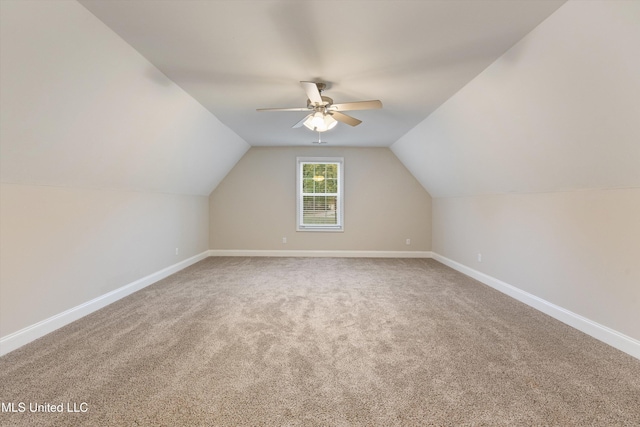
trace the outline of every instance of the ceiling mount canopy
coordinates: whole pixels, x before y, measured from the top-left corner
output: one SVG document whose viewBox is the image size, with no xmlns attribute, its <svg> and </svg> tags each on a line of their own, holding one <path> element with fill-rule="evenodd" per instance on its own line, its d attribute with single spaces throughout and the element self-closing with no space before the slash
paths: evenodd
<svg viewBox="0 0 640 427">
<path fill-rule="evenodd" d="M 333 104 L 333 99 L 326 96 L 321 95 L 322 91 L 326 88 L 326 84 L 321 82 L 310 82 L 302 81 L 301 83 L 306 93 L 308 98 L 306 107 L 282 108 L 267 108 L 257 109 L 257 111 L 305 111 L 310 113 L 292 127 L 297 128 L 304 126 L 313 131 L 322 132 L 332 129 L 340 122 L 353 126 L 359 125 L 361 121 L 340 111 L 346 111 L 376 109 L 382 108 L 382 102 L 378 100 L 362 101 L 337 104 Z"/>
</svg>

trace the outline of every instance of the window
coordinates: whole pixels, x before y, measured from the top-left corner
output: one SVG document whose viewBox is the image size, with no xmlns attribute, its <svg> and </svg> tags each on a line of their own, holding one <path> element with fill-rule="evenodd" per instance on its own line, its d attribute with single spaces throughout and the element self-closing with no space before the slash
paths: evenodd
<svg viewBox="0 0 640 427">
<path fill-rule="evenodd" d="M 305 157 L 297 157 L 297 231 L 343 231 L 343 207 L 344 203 L 343 196 L 343 158 Z"/>
</svg>

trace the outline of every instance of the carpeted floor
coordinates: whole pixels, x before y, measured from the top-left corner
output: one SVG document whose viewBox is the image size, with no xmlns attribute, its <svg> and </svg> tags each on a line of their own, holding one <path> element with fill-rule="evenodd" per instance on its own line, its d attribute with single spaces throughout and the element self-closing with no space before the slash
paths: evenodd
<svg viewBox="0 0 640 427">
<path fill-rule="evenodd" d="M 301 426 L 540 425 L 581 426 L 640 425 L 640 362 L 431 259 L 209 258 L 170 277 L 0 358 L 0 402 L 25 412 L 0 412 L 0 424 L 13 426 L 68 425 L 107 426 Z M 47 404 L 65 412 L 30 412 L 34 409 L 47 409 Z"/>
</svg>

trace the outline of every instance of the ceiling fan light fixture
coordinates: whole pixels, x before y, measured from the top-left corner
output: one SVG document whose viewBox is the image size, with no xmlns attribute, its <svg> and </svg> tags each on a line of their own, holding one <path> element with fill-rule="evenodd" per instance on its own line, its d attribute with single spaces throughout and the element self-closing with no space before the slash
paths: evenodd
<svg viewBox="0 0 640 427">
<path fill-rule="evenodd" d="M 378 100 L 362 101 L 334 104 L 333 99 L 326 96 L 320 95 L 326 86 L 326 83 L 302 81 L 301 83 L 307 95 L 307 102 L 306 107 L 280 108 L 265 108 L 257 109 L 257 111 L 303 111 L 309 114 L 293 125 L 292 128 L 296 129 L 304 126 L 313 131 L 319 132 L 318 144 L 322 143 L 320 137 L 320 133 L 333 129 L 339 122 L 346 124 L 353 127 L 359 125 L 362 121 L 342 112 L 344 111 L 377 109 L 382 108 L 382 102 Z"/>
<path fill-rule="evenodd" d="M 318 111 L 312 115 L 303 123 L 305 127 L 313 131 L 324 132 L 333 128 L 337 125 L 337 121 L 329 114 Z"/>
</svg>

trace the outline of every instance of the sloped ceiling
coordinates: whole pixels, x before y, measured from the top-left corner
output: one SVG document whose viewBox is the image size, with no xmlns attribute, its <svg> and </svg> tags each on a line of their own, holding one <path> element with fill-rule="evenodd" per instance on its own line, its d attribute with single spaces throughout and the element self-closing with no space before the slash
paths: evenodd
<svg viewBox="0 0 640 427">
<path fill-rule="evenodd" d="M 435 198 L 504 193 L 527 193 L 640 187 L 640 2 L 620 1 L 573 1 L 567 3 L 416 127 L 397 141 L 391 149 L 430 193 Z"/>
<path fill-rule="evenodd" d="M 435 198 L 511 192 L 537 192 L 594 188 L 640 187 L 640 106 L 639 3 L 630 1 L 467 1 L 241 1 L 81 1 L 31 2 L 1 1 L 0 177 L 3 182 L 122 189 L 208 195 L 251 145 L 309 145 L 315 135 L 305 129 L 289 129 L 299 117 L 294 113 L 257 113 L 254 108 L 305 104 L 299 80 L 320 80 L 329 82 L 328 94 L 338 101 L 380 98 L 384 109 L 352 113 L 366 122 L 355 128 L 340 126 L 325 135 L 330 145 L 388 146 Z"/>
<path fill-rule="evenodd" d="M 340 124 L 322 138 L 335 146 L 389 146 L 421 121 L 558 8 L 564 1 L 519 0 L 452 1 L 448 0 L 409 1 L 387 0 L 296 1 L 284 0 L 209 1 L 153 0 L 120 1 L 80 0 L 82 4 L 231 129 L 251 145 L 308 145 L 318 137 L 305 128 L 291 129 L 306 113 L 257 113 L 256 107 L 304 107 L 307 99 L 298 81 L 310 80 L 328 82 L 326 94 L 338 102 L 379 99 L 385 104 L 382 110 L 352 112 L 364 123 L 355 128 Z"/>
<path fill-rule="evenodd" d="M 168 78 L 76 1 L 4 1 L 0 3 L 0 94 L 0 177 L 2 183 L 159 192 L 207 196 L 250 146 Z"/>
</svg>

